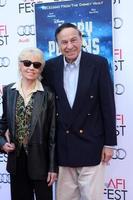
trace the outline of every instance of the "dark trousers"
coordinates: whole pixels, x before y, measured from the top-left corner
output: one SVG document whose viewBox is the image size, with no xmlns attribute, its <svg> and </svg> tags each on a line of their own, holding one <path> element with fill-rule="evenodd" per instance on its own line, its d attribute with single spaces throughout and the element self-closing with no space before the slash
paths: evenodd
<svg viewBox="0 0 133 200">
<path fill-rule="evenodd" d="M 48 187 L 47 185 L 46 178 L 43 179 L 45 180 L 31 180 L 28 175 L 27 168 L 27 156 L 23 148 L 22 147 L 20 154 L 20 155 L 17 159 L 17 171 L 15 175 L 10 174 L 11 182 L 11 200 L 34 200 L 34 196 L 35 194 L 36 200 L 52 200 L 52 187 Z"/>
</svg>

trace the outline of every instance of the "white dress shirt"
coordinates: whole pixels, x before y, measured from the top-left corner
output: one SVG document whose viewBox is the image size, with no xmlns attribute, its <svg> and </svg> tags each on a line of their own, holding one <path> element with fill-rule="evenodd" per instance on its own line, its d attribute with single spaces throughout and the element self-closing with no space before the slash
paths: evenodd
<svg viewBox="0 0 133 200">
<path fill-rule="evenodd" d="M 71 109 L 73 106 L 73 104 L 75 99 L 77 88 L 78 83 L 79 71 L 80 63 L 81 53 L 80 53 L 77 59 L 72 63 L 67 63 L 64 57 L 64 88 L 69 102 Z"/>
</svg>

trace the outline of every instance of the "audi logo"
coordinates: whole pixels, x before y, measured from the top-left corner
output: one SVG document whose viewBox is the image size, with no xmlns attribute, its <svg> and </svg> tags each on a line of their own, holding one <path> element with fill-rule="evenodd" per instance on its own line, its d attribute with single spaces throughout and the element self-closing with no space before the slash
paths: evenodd
<svg viewBox="0 0 133 200">
<path fill-rule="evenodd" d="M 114 3 L 115 4 L 116 3 L 120 4 L 120 0 L 114 0 L 113 4 Z"/>
<path fill-rule="evenodd" d="M 5 162 L 7 162 L 7 154 L 3 153 L 1 153 L 0 156 L 0 163 Z"/>
<path fill-rule="evenodd" d="M 17 28 L 17 32 L 19 36 L 24 36 L 35 35 L 35 25 L 23 25 L 25 26 L 22 25 Z"/>
<path fill-rule="evenodd" d="M 125 150 L 121 148 L 117 149 L 114 149 L 112 159 L 117 159 L 121 160 L 125 159 L 127 154 Z"/>
<path fill-rule="evenodd" d="M 4 7 L 6 5 L 7 1 L 8 0 L 0 0 L 0 7 Z"/>
<path fill-rule="evenodd" d="M 120 29 L 123 25 L 123 19 L 119 17 L 115 17 L 114 20 L 114 28 L 116 29 Z"/>
<path fill-rule="evenodd" d="M 121 95 L 125 92 L 125 88 L 124 85 L 123 85 L 119 83 L 120 84 L 115 84 L 115 92 L 117 95 Z"/>
<path fill-rule="evenodd" d="M 0 57 L 0 67 L 8 67 L 10 63 L 10 59 L 7 57 Z"/>
<path fill-rule="evenodd" d="M 10 175 L 5 173 L 0 173 L 0 183 L 10 183 Z"/>
</svg>

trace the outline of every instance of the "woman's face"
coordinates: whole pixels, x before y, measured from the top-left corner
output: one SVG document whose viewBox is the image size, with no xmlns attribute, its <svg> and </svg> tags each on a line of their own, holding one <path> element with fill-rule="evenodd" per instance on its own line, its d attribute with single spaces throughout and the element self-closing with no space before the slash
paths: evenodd
<svg viewBox="0 0 133 200">
<path fill-rule="evenodd" d="M 39 55 L 31 54 L 33 53 L 30 53 L 26 54 L 24 57 L 23 55 L 23 59 L 20 60 L 19 64 L 19 68 L 22 78 L 24 79 L 33 81 L 38 79 L 42 71 L 42 66 L 41 59 Z"/>
</svg>

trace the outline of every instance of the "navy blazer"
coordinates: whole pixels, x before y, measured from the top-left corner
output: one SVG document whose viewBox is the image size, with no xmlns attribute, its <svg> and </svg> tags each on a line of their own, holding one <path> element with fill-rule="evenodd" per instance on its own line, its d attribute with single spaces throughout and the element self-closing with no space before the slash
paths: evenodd
<svg viewBox="0 0 133 200">
<path fill-rule="evenodd" d="M 103 57 L 84 52 L 82 52 L 81 57 L 79 73 L 79 77 L 76 95 L 73 107 L 71 108 L 68 101 L 63 85 L 63 68 L 64 64 L 62 55 L 47 61 L 45 68 L 43 72 L 43 81 L 48 84 L 52 88 L 56 95 L 56 101 L 57 111 L 56 115 L 57 119 L 57 150 L 58 164 L 61 166 L 79 167 L 86 166 L 91 166 L 99 164 L 101 160 L 101 156 L 102 150 L 104 145 L 112 146 L 117 144 L 116 135 L 116 130 L 115 117 L 116 119 L 113 85 L 110 74 L 107 60 Z"/>
<path fill-rule="evenodd" d="M 56 172 L 55 145 L 55 107 L 54 94 L 46 87 L 44 87 L 44 91 L 37 91 L 34 95 L 34 101 L 32 114 L 31 125 L 28 142 L 28 153 L 27 157 L 28 163 L 27 162 L 28 172 L 31 179 L 40 180 L 47 176 L 48 171 L 52 172 Z M 16 143 L 16 130 L 15 126 L 16 108 L 16 101 L 18 96 L 18 92 L 15 88 L 11 88 L 13 84 L 9 84 L 9 85 L 4 87 L 3 92 L 3 112 L 2 119 L 0 119 L 0 146 L 2 146 L 6 143 L 6 139 L 4 136 L 5 131 L 9 128 L 11 142 Z M 7 172 L 15 174 L 16 170 L 16 151 L 8 153 Z"/>
</svg>

